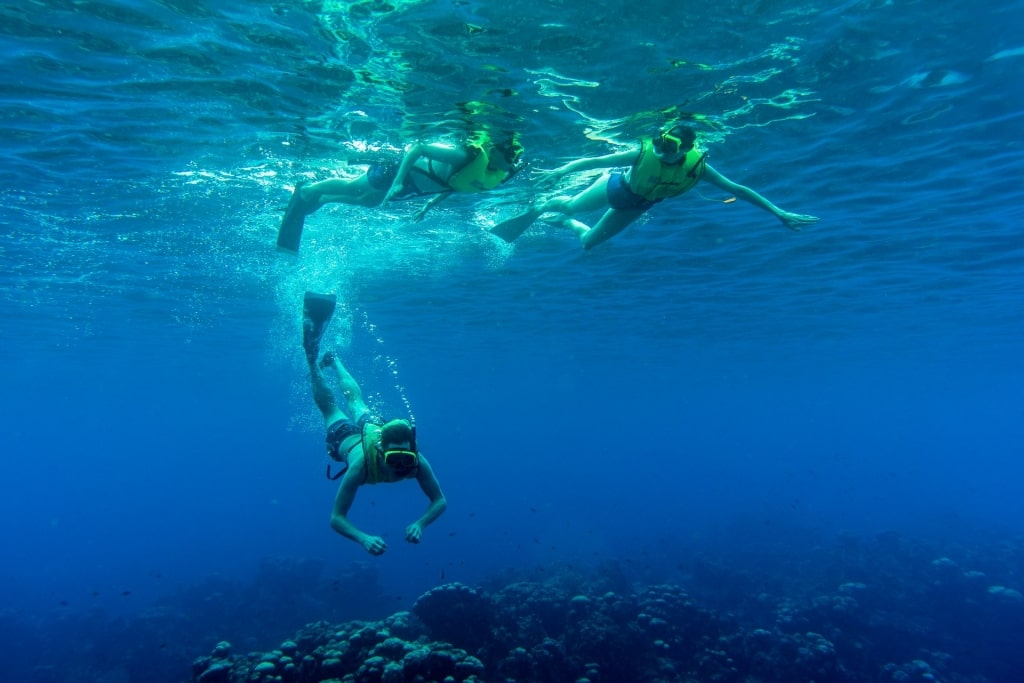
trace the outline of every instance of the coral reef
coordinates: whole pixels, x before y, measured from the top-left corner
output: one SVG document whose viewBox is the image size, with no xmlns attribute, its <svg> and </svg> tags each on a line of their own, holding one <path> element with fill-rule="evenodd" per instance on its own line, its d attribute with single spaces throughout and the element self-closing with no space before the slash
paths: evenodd
<svg viewBox="0 0 1024 683">
<path fill-rule="evenodd" d="M 209 656 L 194 660 L 192 680 L 198 683 L 302 683 L 314 681 L 336 681 L 340 683 L 397 683 L 405 681 L 440 681 L 454 683 L 482 681 L 484 666 L 478 659 L 447 643 L 429 641 L 422 637 L 411 640 L 415 631 L 409 627 L 409 613 L 400 612 L 380 622 L 370 623 L 355 622 L 340 626 L 333 626 L 325 622 L 310 624 L 274 651 L 232 657 L 229 643 L 220 642 Z"/>
<path fill-rule="evenodd" d="M 959 644 L 966 628 L 984 629 L 991 657 L 998 648 L 1007 648 L 1024 630 L 1024 603 L 1016 589 L 991 579 L 985 572 L 943 557 L 931 558 L 919 548 L 900 548 L 901 539 L 881 538 L 885 554 L 866 553 L 858 558 L 847 546 L 832 568 L 825 562 L 819 569 L 833 580 L 831 590 L 814 590 L 809 582 L 779 583 L 777 594 L 741 589 L 749 577 L 723 567 L 723 579 L 738 596 L 730 610 L 714 610 L 676 584 L 660 584 L 608 591 L 607 573 L 552 572 L 542 581 L 513 580 L 488 590 L 450 582 L 428 590 L 417 599 L 411 612 L 399 612 L 378 622 L 312 623 L 271 652 L 233 655 L 227 643 L 219 643 L 209 656 L 195 660 L 192 680 L 196 683 L 457 683 L 462 681 L 607 683 L 625 681 L 665 682 L 760 683 L 852 683 L 883 681 L 903 683 L 994 683 L 1013 670 L 1013 661 L 968 664 L 978 647 Z M 702 562 L 695 583 L 711 579 L 716 565 Z M 886 574 L 884 568 L 900 563 L 904 574 Z M 975 670 L 979 665 L 989 667 L 991 678 Z"/>
<path fill-rule="evenodd" d="M 687 554 L 686 559 L 660 563 L 654 576 L 625 559 L 590 567 L 560 564 L 506 569 L 477 586 L 448 582 L 422 591 L 409 610 L 395 612 L 396 595 L 381 588 L 369 564 L 327 574 L 317 561 L 276 559 L 263 563 L 253 585 L 221 579 L 193 586 L 133 617 L 110 619 L 98 613 L 61 606 L 58 619 L 38 628 L 11 610 L 0 610 L 0 633 L 17 653 L 33 648 L 40 653 L 37 666 L 10 669 L 7 679 L 43 683 L 132 680 L 179 683 L 190 675 L 194 683 L 360 683 L 364 682 L 615 683 L 629 681 L 699 683 L 1004 683 L 1018 680 L 1024 661 L 1019 644 L 1024 638 L 1024 538 L 974 538 L 931 544 L 889 532 L 872 537 L 844 536 L 799 552 L 785 545 L 736 545 Z"/>
</svg>

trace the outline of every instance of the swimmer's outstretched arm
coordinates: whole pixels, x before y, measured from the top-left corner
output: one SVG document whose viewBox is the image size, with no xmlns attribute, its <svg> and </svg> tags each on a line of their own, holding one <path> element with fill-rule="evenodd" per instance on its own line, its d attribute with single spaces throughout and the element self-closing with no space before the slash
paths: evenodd
<svg viewBox="0 0 1024 683">
<path fill-rule="evenodd" d="M 706 164 L 702 180 L 706 180 L 716 187 L 732 194 L 738 198 L 773 214 L 785 225 L 791 229 L 798 231 L 805 225 L 813 224 L 819 220 L 816 216 L 797 214 L 783 210 L 749 187 L 733 182 L 715 170 L 710 164 Z"/>
</svg>

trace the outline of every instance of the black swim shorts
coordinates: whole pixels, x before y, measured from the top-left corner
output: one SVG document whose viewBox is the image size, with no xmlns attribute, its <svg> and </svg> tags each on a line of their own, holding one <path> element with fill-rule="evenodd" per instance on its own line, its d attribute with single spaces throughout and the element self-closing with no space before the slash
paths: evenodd
<svg viewBox="0 0 1024 683">
<path fill-rule="evenodd" d="M 376 163 L 369 166 L 367 173 L 367 180 L 369 184 L 373 189 L 381 191 L 388 191 L 392 185 L 397 174 L 398 165 L 394 163 Z"/>
<path fill-rule="evenodd" d="M 342 454 L 338 451 L 345 440 L 354 435 L 361 435 L 365 424 L 372 421 L 371 413 L 367 411 L 362 414 L 355 423 L 347 418 L 334 421 L 327 429 L 325 440 L 328 456 L 337 461 L 346 460 L 347 453 Z"/>
<path fill-rule="evenodd" d="M 653 206 L 661 200 L 648 200 L 632 191 L 625 180 L 623 171 L 616 170 L 611 173 L 606 188 L 606 196 L 609 204 L 612 208 L 622 210 L 641 210 L 645 211 Z"/>
<path fill-rule="evenodd" d="M 385 192 L 390 189 L 397 175 L 398 163 L 373 163 L 368 169 L 366 175 L 369 185 L 376 190 Z M 424 194 L 417 189 L 410 174 L 403 181 L 402 190 L 392 199 L 401 199 Z"/>
</svg>

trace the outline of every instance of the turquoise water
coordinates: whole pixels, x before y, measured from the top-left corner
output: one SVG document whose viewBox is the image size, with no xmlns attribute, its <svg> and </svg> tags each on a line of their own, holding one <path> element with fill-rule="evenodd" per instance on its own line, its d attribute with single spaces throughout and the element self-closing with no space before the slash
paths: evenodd
<svg viewBox="0 0 1024 683">
<path fill-rule="evenodd" d="M 99 606 L 111 613 L 135 613 L 160 596 L 212 573 L 245 578 L 267 556 L 324 557 L 331 567 L 372 560 L 326 526 L 335 486 L 323 479 L 322 431 L 310 398 L 299 344 L 301 295 L 307 288 L 337 292 L 342 303 L 330 339 L 383 413 L 412 412 L 451 505 L 417 548 L 401 543 L 402 528 L 423 506 L 415 487 L 361 492 L 355 521 L 390 539 L 390 551 L 374 563 L 390 591 L 407 600 L 445 576 L 470 582 L 510 566 L 644 556 L 648 571 L 665 571 L 703 542 L 730 547 L 784 537 L 794 529 L 951 533 L 961 525 L 1021 531 L 1017 482 L 1022 452 L 1022 218 L 1022 3 L 846 2 L 724 2 L 690 7 L 678 2 L 281 2 L 68 0 L 0 6 L 0 232 L 3 406 L 4 601 L 45 621 L 67 607 Z M 511 247 L 485 231 L 536 197 L 529 171 L 487 196 L 453 198 L 413 224 L 414 202 L 368 210 L 332 205 L 309 217 L 299 258 L 274 252 L 275 233 L 294 182 L 343 175 L 367 157 L 484 124 L 520 129 L 530 171 L 609 152 L 680 114 L 697 116 L 715 168 L 789 210 L 822 218 L 800 234 L 708 185 L 662 204 L 611 242 L 584 253 L 573 236 L 539 223 Z"/>
</svg>

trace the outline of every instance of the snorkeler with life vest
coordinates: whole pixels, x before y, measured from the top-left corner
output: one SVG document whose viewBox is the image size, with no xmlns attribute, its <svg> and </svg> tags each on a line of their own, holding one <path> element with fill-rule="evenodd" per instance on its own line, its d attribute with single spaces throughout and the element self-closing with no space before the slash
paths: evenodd
<svg viewBox="0 0 1024 683">
<path fill-rule="evenodd" d="M 684 194 L 703 180 L 776 216 L 787 227 L 796 230 L 818 221 L 817 217 L 784 211 L 750 188 L 731 181 L 707 163 L 707 152 L 698 145 L 696 133 L 687 125 L 676 125 L 654 137 L 646 137 L 628 150 L 597 157 L 578 159 L 546 173 L 538 184 L 541 188 L 552 187 L 564 176 L 571 173 L 601 169 L 609 169 L 589 186 L 574 196 L 559 196 L 536 203 L 529 211 L 496 225 L 490 232 L 511 243 L 537 219 L 546 213 L 562 214 L 557 222 L 575 232 L 585 249 L 589 249 L 615 236 L 655 205 L 666 199 Z M 603 215 L 592 227 L 574 218 L 575 214 L 603 210 Z"/>
<path fill-rule="evenodd" d="M 303 305 L 303 346 L 310 372 L 313 397 L 324 419 L 326 448 L 330 459 L 341 463 L 341 470 L 333 475 L 328 464 L 327 478 L 340 481 L 330 521 L 331 527 L 341 535 L 360 544 L 372 555 L 382 555 L 388 547 L 382 537 L 364 532 L 349 520 L 348 513 L 360 486 L 415 480 L 430 502 L 424 514 L 405 528 L 405 540 L 415 544 L 420 542 L 423 530 L 445 511 L 447 503 L 430 463 L 417 448 L 415 426 L 405 419 L 381 420 L 373 416 L 365 402 L 358 384 L 334 353 L 320 354 L 320 343 L 332 317 L 336 303 L 336 296 L 306 292 Z M 328 367 L 335 372 L 345 404 L 344 409 L 339 405 L 323 373 Z"/>
<path fill-rule="evenodd" d="M 334 178 L 307 185 L 303 181 L 296 184 L 279 230 L 277 245 L 279 250 L 297 254 L 306 217 L 326 204 L 341 203 L 365 207 L 375 207 L 385 202 L 422 197 L 431 197 L 413 218 L 419 221 L 428 210 L 453 193 L 475 193 L 491 190 L 512 178 L 521 169 L 523 149 L 516 132 L 495 141 L 487 132 L 472 133 L 460 146 L 441 142 L 409 144 L 400 163 L 388 161 L 373 162 L 360 176 L 349 179 Z"/>
</svg>

